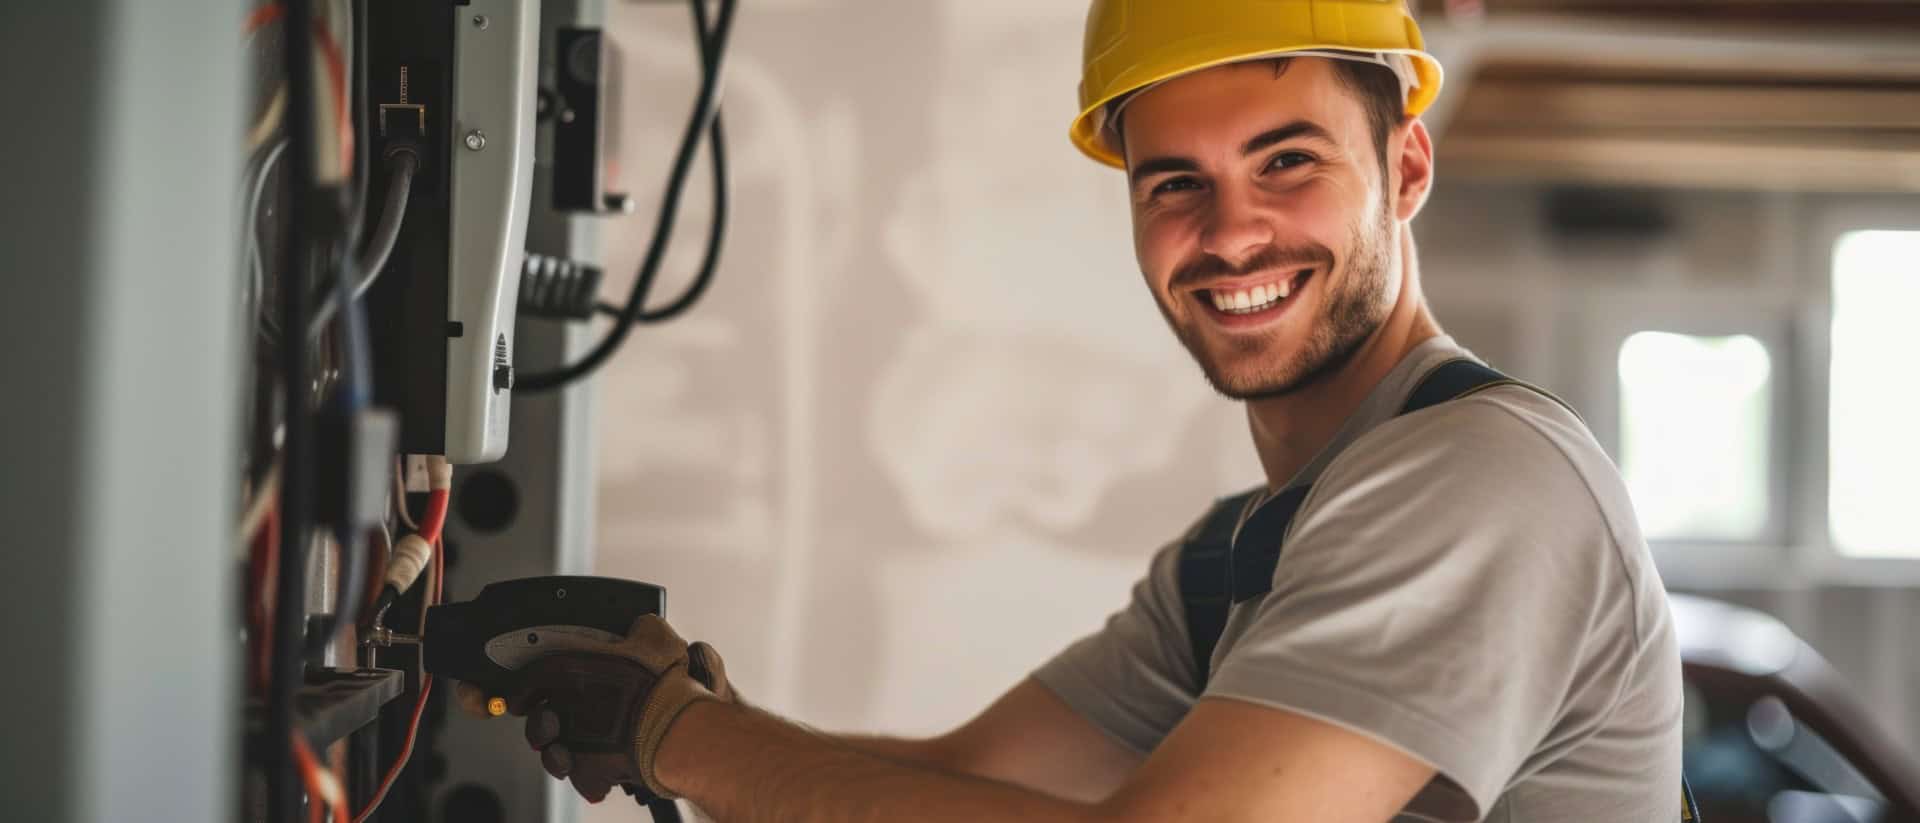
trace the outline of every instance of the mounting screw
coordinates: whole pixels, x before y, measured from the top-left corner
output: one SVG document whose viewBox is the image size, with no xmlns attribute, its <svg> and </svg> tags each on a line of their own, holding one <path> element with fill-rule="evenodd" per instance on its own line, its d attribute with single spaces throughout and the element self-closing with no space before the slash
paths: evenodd
<svg viewBox="0 0 1920 823">
<path fill-rule="evenodd" d="M 572 108 L 561 109 L 560 116 L 560 122 L 570 124 L 576 121 L 576 113 Z"/>
<path fill-rule="evenodd" d="M 537 645 L 539 641 L 539 637 L 537 633 L 530 632 L 527 636 L 527 643 L 530 645 Z"/>
<path fill-rule="evenodd" d="M 555 595 L 557 599 L 565 599 L 567 596 L 567 592 L 565 588 L 557 589 Z"/>
<path fill-rule="evenodd" d="M 469 132 L 465 135 L 464 141 L 465 145 L 469 150 L 476 151 L 481 151 L 484 147 L 486 143 L 486 137 L 482 131 L 477 129 Z"/>
<path fill-rule="evenodd" d="M 475 15 L 472 19 L 472 23 L 476 29 L 484 30 L 488 28 L 490 22 L 487 16 L 483 15 Z"/>
</svg>

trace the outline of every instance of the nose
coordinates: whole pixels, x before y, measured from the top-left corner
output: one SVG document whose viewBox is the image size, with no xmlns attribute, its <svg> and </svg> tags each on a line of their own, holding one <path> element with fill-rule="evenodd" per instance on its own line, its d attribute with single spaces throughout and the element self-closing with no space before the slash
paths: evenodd
<svg viewBox="0 0 1920 823">
<path fill-rule="evenodd" d="M 1222 185 L 1217 188 L 1200 240 L 1203 251 L 1228 263 L 1237 266 L 1259 251 L 1274 244 L 1276 237 L 1271 221 L 1255 203 L 1252 193 L 1244 186 Z"/>
</svg>

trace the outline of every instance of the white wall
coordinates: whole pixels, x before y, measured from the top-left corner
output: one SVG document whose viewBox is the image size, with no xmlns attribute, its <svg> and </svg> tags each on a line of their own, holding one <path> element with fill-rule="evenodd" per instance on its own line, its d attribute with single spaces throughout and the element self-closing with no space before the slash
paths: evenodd
<svg viewBox="0 0 1920 823">
<path fill-rule="evenodd" d="M 930 733 L 961 721 L 1122 603 L 1149 556 L 1220 494 L 1259 478 L 1236 407 L 1214 398 L 1159 318 L 1133 264 L 1121 176 L 1082 158 L 1069 144 L 1083 7 L 1026 0 L 838 3 L 788 1 L 744 3 L 726 85 L 735 210 L 725 261 L 711 296 L 686 320 L 640 333 L 605 374 L 600 409 L 600 571 L 666 584 L 675 625 L 720 647 L 751 698 L 826 728 Z M 630 137 L 624 163 L 643 210 L 610 230 L 609 271 L 630 272 L 644 249 L 653 199 L 690 99 L 692 56 L 684 7 L 612 6 L 628 64 Z M 701 169 L 661 299 L 696 267 L 708 207 Z"/>
</svg>

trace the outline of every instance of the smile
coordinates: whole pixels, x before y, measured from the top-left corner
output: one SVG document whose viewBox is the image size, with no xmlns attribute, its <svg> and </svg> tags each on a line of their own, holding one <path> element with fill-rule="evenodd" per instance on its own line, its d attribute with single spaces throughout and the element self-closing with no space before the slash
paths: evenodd
<svg viewBox="0 0 1920 823">
<path fill-rule="evenodd" d="M 1290 296 L 1298 293 L 1314 270 L 1308 267 L 1284 274 L 1219 285 L 1196 290 L 1196 296 L 1220 314 L 1228 317 L 1241 318 L 1273 311 L 1283 306 Z"/>
</svg>

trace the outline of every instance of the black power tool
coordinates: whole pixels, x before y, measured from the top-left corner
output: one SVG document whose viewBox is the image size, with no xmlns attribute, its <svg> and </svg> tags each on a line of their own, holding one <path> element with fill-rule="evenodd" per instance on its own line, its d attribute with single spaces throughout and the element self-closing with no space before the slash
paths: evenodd
<svg viewBox="0 0 1920 823">
<path fill-rule="evenodd" d="M 488 711 L 496 715 L 505 713 L 505 700 L 492 696 L 533 690 L 536 698 L 585 709 L 581 716 L 614 720 L 592 727 L 561 717 L 568 746 L 578 752 L 622 752 L 632 747 L 630 711 L 638 688 L 651 679 L 635 664 L 634 678 L 611 675 L 604 661 L 583 665 L 571 665 L 590 655 L 608 655 L 641 615 L 663 615 L 666 592 L 662 587 L 628 580 L 581 576 L 551 576 L 494 582 L 485 586 L 473 600 L 429 607 L 423 637 L 419 638 L 423 667 L 430 674 L 476 685 L 490 696 Z M 649 810 L 657 823 L 678 823 L 682 819 L 673 801 L 659 799 L 642 785 L 626 784 L 621 787 Z M 383 630 L 376 630 L 376 642 L 406 640 Z M 543 661 L 537 684 L 527 679 L 535 663 Z"/>
</svg>

